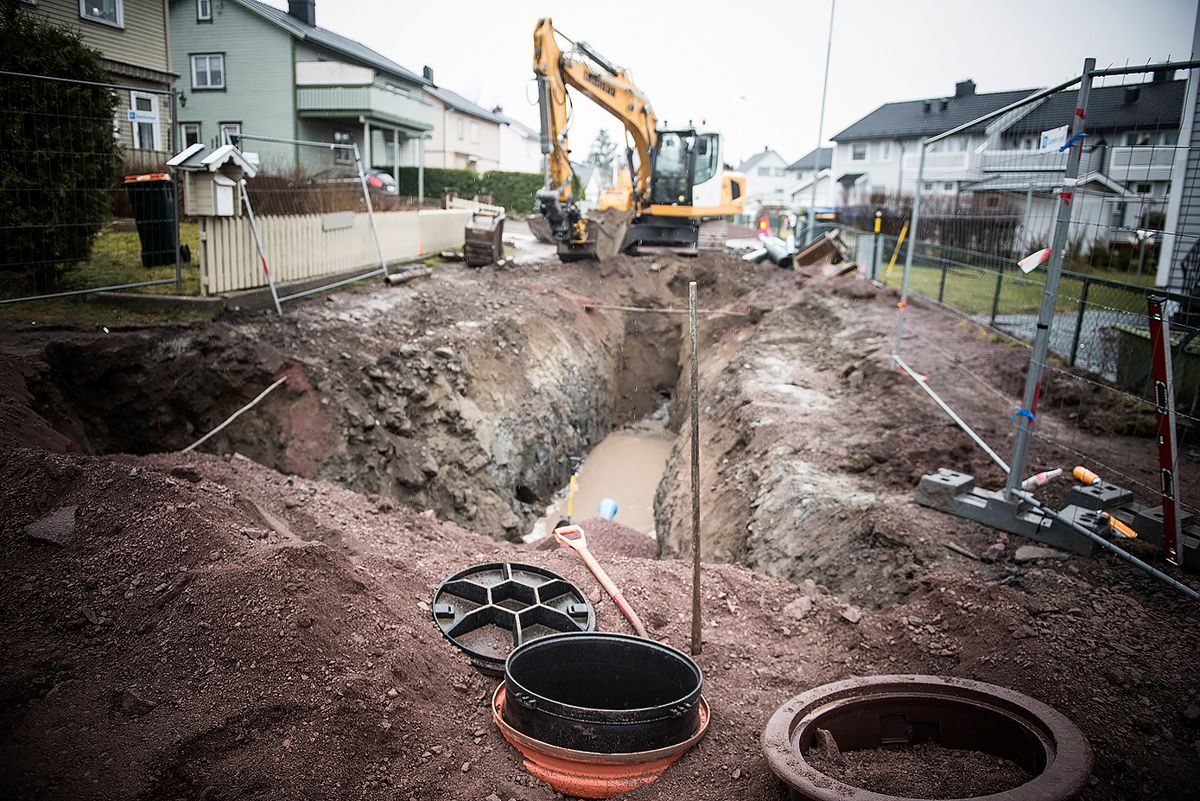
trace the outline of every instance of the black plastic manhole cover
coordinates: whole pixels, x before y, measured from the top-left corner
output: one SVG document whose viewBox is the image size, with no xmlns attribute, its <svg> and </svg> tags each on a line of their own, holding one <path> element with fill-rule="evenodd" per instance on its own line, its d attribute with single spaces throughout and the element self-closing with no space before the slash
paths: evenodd
<svg viewBox="0 0 1200 801">
<path fill-rule="evenodd" d="M 594 610 L 588 599 L 575 585 L 552 572 L 535 566 L 515 563 L 487 563 L 470 567 L 445 579 L 434 593 L 432 608 L 434 621 L 449 641 L 464 651 L 479 670 L 490 675 L 503 675 L 505 659 L 515 647 L 543 636 L 566 632 L 593 631 L 595 624 Z"/>
</svg>

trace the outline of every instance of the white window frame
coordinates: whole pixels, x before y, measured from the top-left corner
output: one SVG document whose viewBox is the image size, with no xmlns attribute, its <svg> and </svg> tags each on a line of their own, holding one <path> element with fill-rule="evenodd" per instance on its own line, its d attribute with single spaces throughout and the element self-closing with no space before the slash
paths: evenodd
<svg viewBox="0 0 1200 801">
<path fill-rule="evenodd" d="M 149 99 L 151 103 L 151 111 L 154 115 L 154 121 L 150 123 L 141 122 L 135 119 L 130 119 L 131 129 L 131 139 L 134 150 L 166 150 L 165 144 L 162 139 L 161 115 L 159 105 L 159 98 L 156 94 L 131 90 L 129 94 L 129 105 L 131 114 L 137 115 L 137 100 L 142 98 Z M 152 127 L 152 136 L 154 140 L 149 147 L 144 146 L 141 140 L 141 131 L 140 126 L 149 123 Z"/>
<path fill-rule="evenodd" d="M 193 90 L 220 90 L 226 88 L 226 71 L 223 53 L 199 53 L 190 55 L 191 73 L 191 84 Z M 211 82 L 211 62 L 213 58 L 219 59 L 220 63 L 221 81 L 219 85 L 209 83 L 205 85 L 197 85 L 197 59 L 205 59 L 205 74 Z"/>
<path fill-rule="evenodd" d="M 334 160 L 335 164 L 344 165 L 349 165 L 354 163 L 353 149 L 340 147 L 334 149 Z M 335 130 L 333 136 L 333 140 L 335 144 L 348 145 L 353 143 L 353 133 L 347 130 Z"/>
<path fill-rule="evenodd" d="M 859 143 L 852 143 L 851 146 L 850 161 L 866 161 L 868 157 L 868 144 L 864 142 Z"/>
<path fill-rule="evenodd" d="M 884 141 L 878 144 L 879 150 L 878 161 L 891 161 L 891 141 Z"/>
<path fill-rule="evenodd" d="M 480 140 L 480 130 L 478 122 L 472 121 L 470 124 L 470 141 L 477 144 Z"/>
<path fill-rule="evenodd" d="M 91 22 L 117 28 L 124 29 L 123 0 L 114 0 L 116 13 L 116 22 L 112 21 L 88 14 L 86 10 L 88 4 L 88 0 L 78 0 L 79 15 L 81 19 Z"/>
<path fill-rule="evenodd" d="M 195 141 L 202 144 L 202 126 L 200 122 L 180 122 L 180 143 L 182 147 L 188 147 L 188 129 L 194 129 L 195 133 Z"/>
<path fill-rule="evenodd" d="M 212 21 L 212 0 L 196 0 L 197 21 Z"/>
<path fill-rule="evenodd" d="M 460 142 L 465 140 L 465 134 L 466 130 L 465 125 L 465 120 L 460 116 L 457 120 L 457 138 Z"/>
<path fill-rule="evenodd" d="M 218 123 L 218 140 L 217 145 L 220 146 L 224 145 L 226 141 L 225 131 L 231 131 L 233 137 L 240 137 L 242 132 L 242 123 L 239 121 L 223 121 Z"/>
</svg>

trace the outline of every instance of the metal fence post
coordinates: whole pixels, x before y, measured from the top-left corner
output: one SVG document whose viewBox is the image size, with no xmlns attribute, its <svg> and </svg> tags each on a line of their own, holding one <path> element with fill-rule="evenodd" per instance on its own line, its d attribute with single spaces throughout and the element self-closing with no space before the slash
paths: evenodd
<svg viewBox="0 0 1200 801">
<path fill-rule="evenodd" d="M 1004 265 L 999 265 L 997 272 L 997 278 L 989 324 L 995 326 L 998 313 L 1002 289 L 1002 284 L 1004 272 Z"/>
<path fill-rule="evenodd" d="M 1055 230 L 1051 247 L 1051 255 L 1044 292 L 1038 318 L 1036 333 L 1026 379 L 1022 405 L 1015 415 L 1018 428 L 1005 489 L 1005 498 L 1014 500 L 1024 478 L 1033 423 L 1040 391 L 1041 379 L 1049 342 L 1050 327 L 1053 320 L 1072 214 L 1071 199 L 1080 166 L 1082 143 L 1077 142 L 1070 145 L 1063 185 L 1059 198 Z M 1090 58 L 1085 60 L 1068 141 L 1083 131 L 1095 60 Z"/>
<path fill-rule="evenodd" d="M 177 293 L 182 292 L 182 283 L 180 211 L 182 201 L 178 179 L 178 171 L 172 171 L 175 172 L 173 213 L 174 233 L 175 289 Z M 170 113 L 171 117 L 168 152 L 177 152 L 179 126 L 178 119 L 178 90 L 172 89 L 170 95 Z"/>
<path fill-rule="evenodd" d="M 938 298 L 939 303 L 943 302 L 944 298 L 944 292 L 948 269 L 948 264 L 943 258 L 942 263 L 942 270 L 940 278 Z"/>
<path fill-rule="evenodd" d="M 1083 277 L 1083 285 L 1079 302 L 1076 322 L 1069 359 L 1069 366 L 1074 367 L 1076 364 L 1078 349 L 1081 337 L 1081 331 L 1085 317 L 1086 306 L 1091 282 L 1088 278 Z"/>
<path fill-rule="evenodd" d="M 360 154 L 358 143 L 353 143 L 353 152 L 356 166 L 366 205 L 370 227 L 379 259 L 381 274 L 386 278 L 388 274 L 387 265 L 383 252 L 374 215 L 373 206 L 370 197 L 369 189 Z"/>
<path fill-rule="evenodd" d="M 921 193 L 926 157 L 926 143 L 923 139 L 920 145 L 919 163 L 910 230 L 911 234 L 908 241 L 901 291 L 901 296 L 898 306 L 899 310 L 893 354 L 895 358 L 900 355 L 909 288 L 920 217 Z"/>
</svg>

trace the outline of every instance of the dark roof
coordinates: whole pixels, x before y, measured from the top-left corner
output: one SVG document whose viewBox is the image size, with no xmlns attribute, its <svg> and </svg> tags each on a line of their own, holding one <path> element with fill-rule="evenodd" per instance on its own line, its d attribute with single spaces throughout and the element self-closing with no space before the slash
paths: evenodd
<svg viewBox="0 0 1200 801">
<path fill-rule="evenodd" d="M 1036 90 L 1016 90 L 1010 91 L 905 101 L 885 104 L 832 137 L 833 142 L 889 138 L 925 137 L 941 133 L 1010 104 L 1031 94 Z M 975 126 L 971 131 L 981 130 L 986 126 Z M 946 110 L 941 109 L 941 102 L 946 102 Z M 930 111 L 925 110 L 925 103 L 930 103 Z"/>
<path fill-rule="evenodd" d="M 398 76 L 416 84 L 428 86 L 431 82 L 373 50 L 358 42 L 323 28 L 308 25 L 284 11 L 255 0 L 236 0 L 243 6 L 289 31 L 294 36 L 324 47 L 393 75 Z"/>
<path fill-rule="evenodd" d="M 1179 127 L 1186 90 L 1186 80 L 1174 80 L 1165 82 L 1095 87 L 1090 92 L 1086 121 L 1086 131 L 1102 131 L 1120 129 L 1144 129 L 1175 128 Z M 1011 134 L 1039 133 L 1071 122 L 1077 98 L 1077 90 L 1068 90 L 1054 95 L 1005 131 Z M 1126 89 L 1136 96 L 1127 98 Z"/>
<path fill-rule="evenodd" d="M 765 149 L 756 153 L 738 165 L 737 172 L 745 172 L 755 166 L 764 158 L 770 155 L 774 155 L 782 160 L 778 153 L 768 148 L 763 148 Z"/>
<path fill-rule="evenodd" d="M 427 88 L 429 93 L 447 105 L 461 112 L 493 122 L 502 123 L 508 122 L 502 115 L 482 107 L 468 100 L 464 97 L 444 87 Z"/>
<path fill-rule="evenodd" d="M 789 165 L 787 169 L 793 171 L 808 170 L 815 169 L 820 170 L 830 168 L 832 163 L 833 147 L 828 148 L 821 148 L 810 152 L 796 161 Z"/>
</svg>

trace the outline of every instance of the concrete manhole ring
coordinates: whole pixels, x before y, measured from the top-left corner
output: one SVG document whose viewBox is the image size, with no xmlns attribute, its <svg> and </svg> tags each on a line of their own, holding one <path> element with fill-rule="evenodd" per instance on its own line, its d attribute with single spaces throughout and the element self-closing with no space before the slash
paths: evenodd
<svg viewBox="0 0 1200 801">
<path fill-rule="evenodd" d="M 1084 735 L 1066 716 L 1040 701 L 1000 686 L 958 678 L 917 675 L 888 675 L 849 679 L 817 687 L 788 700 L 770 718 L 761 737 L 762 751 L 773 772 L 790 788 L 793 801 L 893 801 L 898 798 L 845 784 L 813 768 L 802 754 L 813 745 L 818 728 L 829 730 L 844 751 L 932 741 L 947 747 L 984 752 L 1012 760 L 1034 777 L 1024 784 L 984 798 L 1012 801 L 1064 801 L 1075 796 L 1090 778 L 1093 753 Z"/>
</svg>

